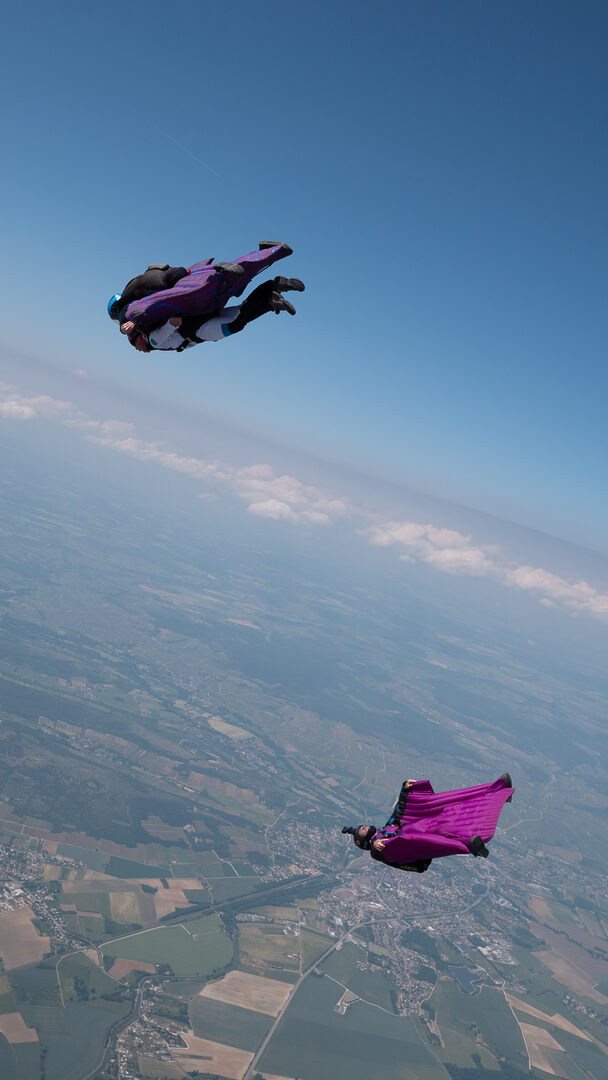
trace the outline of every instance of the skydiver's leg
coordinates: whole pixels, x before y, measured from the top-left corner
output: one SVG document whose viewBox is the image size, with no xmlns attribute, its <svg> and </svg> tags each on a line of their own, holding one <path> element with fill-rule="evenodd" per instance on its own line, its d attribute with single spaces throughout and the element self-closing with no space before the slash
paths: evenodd
<svg viewBox="0 0 608 1080">
<path fill-rule="evenodd" d="M 294 278 L 287 278 L 280 276 L 274 277 L 274 288 L 281 293 L 288 291 L 294 291 L 305 292 L 305 285 L 300 279 Z"/>
<path fill-rule="evenodd" d="M 487 858 L 489 854 L 488 849 L 479 835 L 474 835 L 471 840 L 469 846 L 471 852 L 474 856 L 479 857 Z"/>
<path fill-rule="evenodd" d="M 272 312 L 277 314 L 282 310 L 286 310 L 291 314 L 295 314 L 295 308 L 282 295 L 282 288 L 303 291 L 298 287 L 303 284 L 297 279 L 287 279 L 281 278 L 268 280 L 255 288 L 242 304 L 240 314 L 230 325 L 230 334 L 238 333 L 249 323 L 265 314 Z M 291 283 L 297 281 L 297 285 Z"/>
</svg>

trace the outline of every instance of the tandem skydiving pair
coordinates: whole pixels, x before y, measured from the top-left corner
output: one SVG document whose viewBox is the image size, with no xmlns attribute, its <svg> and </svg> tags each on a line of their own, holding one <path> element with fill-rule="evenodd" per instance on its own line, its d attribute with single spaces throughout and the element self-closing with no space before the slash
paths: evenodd
<svg viewBox="0 0 608 1080">
<path fill-rule="evenodd" d="M 249 323 L 269 312 L 278 314 L 283 310 L 294 316 L 297 310 L 284 296 L 284 292 L 305 290 L 304 282 L 296 278 L 276 277 L 259 285 L 241 304 L 227 305 L 230 299 L 240 297 L 254 277 L 280 259 L 292 254 L 292 249 L 286 243 L 262 241 L 257 251 L 248 254 L 231 263 L 206 260 L 188 267 L 173 267 L 166 264 L 153 264 L 142 274 L 129 281 L 122 292 L 113 296 L 108 305 L 109 317 L 118 323 L 121 331 L 138 351 L 168 350 L 180 352 L 204 341 L 218 341 L 238 333 Z"/>
<path fill-rule="evenodd" d="M 403 783 L 398 800 L 386 824 L 380 829 L 373 825 L 343 828 L 342 833 L 351 834 L 355 843 L 360 849 L 369 851 L 372 858 L 401 870 L 419 873 L 426 872 L 434 858 L 468 854 L 486 858 L 489 853 L 487 845 L 494 835 L 504 803 L 511 802 L 514 788 L 508 772 L 492 783 L 469 788 L 436 793 L 428 780 L 420 781 L 408 780 Z"/>
</svg>

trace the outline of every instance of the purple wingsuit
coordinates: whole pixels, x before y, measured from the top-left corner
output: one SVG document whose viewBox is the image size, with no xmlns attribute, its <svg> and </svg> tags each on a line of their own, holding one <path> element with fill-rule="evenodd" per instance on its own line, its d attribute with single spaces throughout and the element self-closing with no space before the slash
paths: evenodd
<svg viewBox="0 0 608 1080">
<path fill-rule="evenodd" d="M 179 280 L 172 288 L 157 292 L 133 302 L 127 307 L 124 319 L 134 323 L 138 331 L 146 334 L 175 316 L 199 316 L 203 318 L 224 307 L 229 299 L 240 295 L 255 276 L 278 260 L 290 254 L 291 250 L 283 244 L 277 244 L 272 247 L 253 252 L 236 260 L 244 269 L 244 273 L 238 276 L 224 273 L 213 266 L 213 258 L 190 266 L 187 276 Z"/>
<path fill-rule="evenodd" d="M 382 861 L 395 865 L 409 864 L 416 861 L 457 854 L 470 854 L 470 840 L 478 834 L 486 844 L 494 835 L 501 810 L 513 793 L 513 788 L 501 777 L 492 783 L 469 788 L 436 793 L 428 780 L 416 782 L 407 793 L 405 808 L 398 824 L 391 824 L 377 830 L 371 838 L 372 844 L 376 839 L 391 837 L 382 850 Z"/>
</svg>

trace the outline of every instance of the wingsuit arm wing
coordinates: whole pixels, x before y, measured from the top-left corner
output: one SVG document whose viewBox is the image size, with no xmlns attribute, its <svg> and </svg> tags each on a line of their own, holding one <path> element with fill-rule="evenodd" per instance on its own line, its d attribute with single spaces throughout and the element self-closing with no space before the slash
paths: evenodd
<svg viewBox="0 0 608 1080">
<path fill-rule="evenodd" d="M 124 311 L 131 303 L 144 298 L 158 291 L 172 288 L 177 282 L 188 275 L 188 270 L 184 267 L 173 267 L 166 264 L 150 266 L 145 272 L 130 280 L 124 288 L 120 300 L 121 307 Z"/>
<path fill-rule="evenodd" d="M 385 861 L 390 864 L 405 864 L 420 860 L 458 854 L 470 854 L 469 848 L 463 841 L 438 834 L 426 832 L 421 835 L 412 837 L 396 836 L 387 840 L 382 849 L 382 855 Z"/>
<path fill-rule="evenodd" d="M 386 828 L 400 823 L 406 810 L 407 799 L 410 792 L 434 794 L 434 790 L 431 784 L 428 780 L 411 783 L 407 780 L 403 782 L 397 802 L 384 826 Z"/>
</svg>

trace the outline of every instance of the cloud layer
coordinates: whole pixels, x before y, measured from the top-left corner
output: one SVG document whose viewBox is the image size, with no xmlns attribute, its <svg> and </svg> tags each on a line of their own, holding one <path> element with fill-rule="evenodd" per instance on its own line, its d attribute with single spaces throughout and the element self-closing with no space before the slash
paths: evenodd
<svg viewBox="0 0 608 1080">
<path fill-rule="evenodd" d="M 602 592 L 586 581 L 571 582 L 545 569 L 513 564 L 496 545 L 475 545 L 470 536 L 448 529 L 410 521 L 399 522 L 385 521 L 359 531 L 372 545 L 382 547 L 396 547 L 403 561 L 422 561 L 444 572 L 462 575 L 491 576 L 509 587 L 532 593 L 545 605 L 562 607 L 571 611 L 608 619 L 608 594 Z"/>
<path fill-rule="evenodd" d="M 546 569 L 514 562 L 500 547 L 476 543 L 471 536 L 452 529 L 423 522 L 382 519 L 340 497 L 333 496 L 288 474 L 277 474 L 269 463 L 237 466 L 221 461 L 185 456 L 164 444 L 139 438 L 133 424 L 124 421 L 92 419 L 72 403 L 43 395 L 28 397 L 21 395 L 14 386 L 0 382 L 0 420 L 31 421 L 37 418 L 58 422 L 79 432 L 86 438 L 113 451 L 185 475 L 211 489 L 198 494 L 205 498 L 213 497 L 213 488 L 226 491 L 246 504 L 248 512 L 258 517 L 307 527 L 328 526 L 341 520 L 352 520 L 357 533 L 373 547 L 394 548 L 400 560 L 411 563 L 422 562 L 446 574 L 474 577 L 490 577 L 504 585 L 533 595 L 545 606 L 557 607 L 575 614 L 584 614 L 608 621 L 608 594 L 585 580 L 570 581 Z"/>
</svg>

